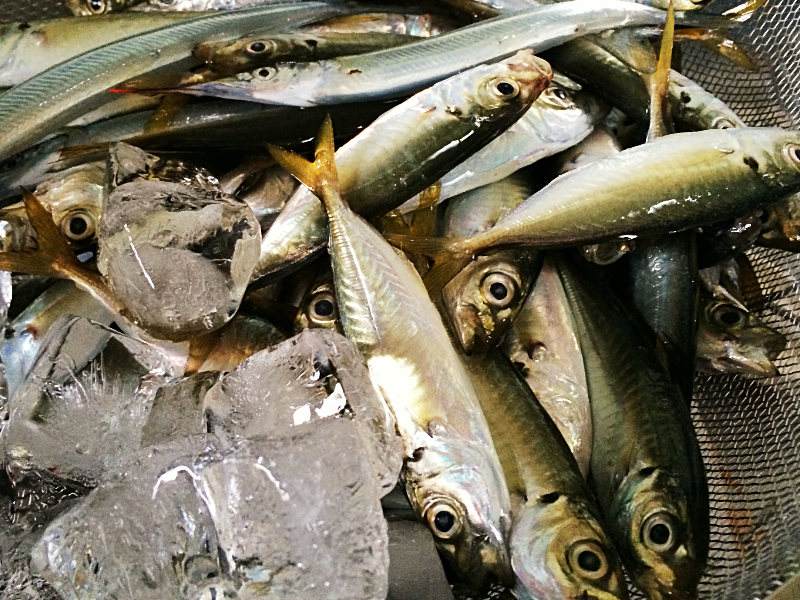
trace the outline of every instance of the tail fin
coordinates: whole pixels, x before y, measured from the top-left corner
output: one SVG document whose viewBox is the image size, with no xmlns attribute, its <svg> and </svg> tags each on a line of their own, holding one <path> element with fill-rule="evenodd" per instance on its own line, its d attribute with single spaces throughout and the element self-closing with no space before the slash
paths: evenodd
<svg viewBox="0 0 800 600">
<path fill-rule="evenodd" d="M 19 272 L 71 279 L 86 288 L 97 286 L 104 287 L 102 280 L 98 274 L 86 268 L 76 257 L 72 250 L 67 244 L 51 216 L 34 194 L 23 188 L 23 199 L 30 222 L 37 234 L 37 249 L 32 251 L 10 252 L 0 252 L 0 270 Z"/>
<path fill-rule="evenodd" d="M 424 238 L 391 234 L 384 237 L 391 244 L 402 250 L 411 254 L 423 256 L 433 259 L 434 263 L 423 279 L 430 296 L 433 297 L 441 291 L 447 283 L 472 261 L 473 251 L 468 238 Z"/>
<path fill-rule="evenodd" d="M 750 19 L 756 11 L 766 4 L 767 0 L 746 0 L 743 4 L 736 6 L 722 13 L 722 16 L 727 18 L 732 21 L 739 22 L 744 22 Z"/>
<path fill-rule="evenodd" d="M 647 136 L 647 141 L 662 137 L 671 131 L 669 99 L 668 92 L 672 58 L 675 24 L 673 0 L 670 0 L 657 65 L 655 72 L 650 78 L 650 124 Z"/>
<path fill-rule="evenodd" d="M 325 119 L 318 133 L 314 163 L 309 162 L 296 154 L 268 144 L 268 150 L 274 159 L 314 193 L 328 208 L 330 203 L 339 199 L 338 176 L 335 163 L 335 153 L 332 124 L 329 114 Z"/>
</svg>

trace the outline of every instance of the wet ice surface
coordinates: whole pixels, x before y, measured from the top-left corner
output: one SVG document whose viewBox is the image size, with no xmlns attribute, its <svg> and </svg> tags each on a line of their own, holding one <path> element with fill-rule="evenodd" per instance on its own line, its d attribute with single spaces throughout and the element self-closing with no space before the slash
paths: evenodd
<svg viewBox="0 0 800 600">
<path fill-rule="evenodd" d="M 362 453 L 341 451 L 358 445 L 359 432 L 352 420 L 321 421 L 294 431 L 292 437 L 251 439 L 223 452 L 214 435 L 204 434 L 170 441 L 150 447 L 108 477 L 83 502 L 54 520 L 32 551 L 31 570 L 52 584 L 65 598 L 87 600 L 101 597 L 123 599 L 216 598 L 333 599 L 368 600 L 385 598 L 388 584 L 388 538 L 370 463 Z"/>
<path fill-rule="evenodd" d="M 325 329 L 310 329 L 278 345 L 258 353 L 242 363 L 209 391 L 205 398 L 208 431 L 212 432 L 231 445 L 242 439 L 283 434 L 311 423 L 329 419 L 354 419 L 361 435 L 360 444 L 372 463 L 376 481 L 385 493 L 395 486 L 402 463 L 402 445 L 395 432 L 394 421 L 380 394 L 373 386 L 363 359 L 351 342 L 338 333 Z"/>
<path fill-rule="evenodd" d="M 316 422 L 293 430 L 290 438 L 259 438 L 242 443 L 222 460 L 206 467 L 200 475 L 218 532 L 220 547 L 228 568 L 242 583 L 240 597 L 316 599 L 385 599 L 388 585 L 388 550 L 387 527 L 380 508 L 379 493 L 371 466 L 365 454 L 357 451 L 360 433 L 353 421 L 339 419 Z"/>
<path fill-rule="evenodd" d="M 150 346 L 83 318 L 64 316 L 53 324 L 26 379 L 7 406 L 8 416 L 1 437 L 6 472 L 15 488 L 15 503 L 17 510 L 34 510 L 54 505 L 60 501 L 59 494 L 42 493 L 41 478 L 45 476 L 61 480 L 63 485 L 92 487 L 108 469 L 118 464 L 139 448 L 143 427 L 159 387 L 172 379 L 173 374 L 165 356 Z M 23 500 L 26 489 L 35 496 L 34 500 Z"/>
<path fill-rule="evenodd" d="M 161 339 L 180 340 L 219 328 L 232 318 L 238 308 L 260 251 L 260 227 L 252 211 L 245 203 L 218 191 L 163 181 L 136 180 L 116 187 L 106 200 L 98 236 L 98 266 L 123 309 L 123 314 L 152 335 Z"/>
</svg>

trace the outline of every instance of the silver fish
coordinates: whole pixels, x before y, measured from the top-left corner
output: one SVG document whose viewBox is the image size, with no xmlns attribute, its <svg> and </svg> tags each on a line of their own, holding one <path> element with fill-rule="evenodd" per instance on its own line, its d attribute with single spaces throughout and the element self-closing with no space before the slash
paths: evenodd
<svg viewBox="0 0 800 600">
<path fill-rule="evenodd" d="M 551 260 L 546 258 L 533 290 L 503 341 L 501 347 L 524 377 L 537 399 L 555 423 L 574 456 L 584 477 L 588 476 L 591 458 L 593 428 L 584 363 L 571 310 L 557 272 Z"/>
<path fill-rule="evenodd" d="M 572 147 L 588 136 L 605 113 L 606 107 L 575 84 L 556 74 L 551 84 L 515 124 L 489 144 L 442 177 L 438 198 L 439 202 L 478 187 L 495 182 L 539 160 Z M 420 207 L 420 200 L 418 195 L 404 203 L 396 212 L 405 213 Z"/>
<path fill-rule="evenodd" d="M 581 36 L 622 26 L 659 25 L 665 23 L 665 12 L 656 9 L 618 0 L 575 0 L 537 8 L 465 27 L 449 33 L 391 49 L 354 56 L 302 64 L 286 63 L 225 79 L 177 89 L 182 93 L 244 99 L 267 103 L 306 106 L 397 97 L 413 92 L 474 66 L 503 58 L 525 48 L 539 52 Z"/>
<path fill-rule="evenodd" d="M 393 412 L 403 441 L 406 460 L 403 477 L 411 503 L 419 517 L 428 523 L 440 549 L 463 577 L 479 583 L 489 570 L 508 581 L 511 572 L 505 543 L 509 524 L 509 499 L 498 459 L 477 398 L 433 303 L 429 300 L 419 275 L 407 260 L 396 252 L 368 223 L 353 213 L 339 196 L 330 119 L 326 121 L 320 133 L 314 165 L 295 155 L 273 149 L 273 156 L 320 196 L 328 212 L 331 234 L 331 258 L 341 320 L 345 334 L 365 356 L 371 375 Z"/>
</svg>

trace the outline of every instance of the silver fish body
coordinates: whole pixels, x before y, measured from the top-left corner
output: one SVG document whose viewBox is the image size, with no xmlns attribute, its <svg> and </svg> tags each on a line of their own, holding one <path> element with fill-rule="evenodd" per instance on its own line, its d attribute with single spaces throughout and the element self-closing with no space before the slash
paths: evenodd
<svg viewBox="0 0 800 600">
<path fill-rule="evenodd" d="M 645 145 L 629 149 L 562 176 L 528 199 L 493 228 L 467 241 L 462 247 L 473 252 L 479 249 L 512 244 L 539 246 L 565 246 L 601 240 L 617 236 L 679 230 L 711 223 L 751 211 L 792 194 L 800 189 L 800 134 L 780 129 L 745 128 L 741 129 L 715 130 L 670 135 Z"/>
<path fill-rule="evenodd" d="M 0 25 L 0 87 L 14 86 L 61 62 L 90 50 L 123 38 L 149 31 L 174 23 L 186 20 L 189 16 L 184 14 L 144 15 L 135 16 L 114 14 L 91 18 L 63 18 L 25 24 L 15 23 Z"/>
<path fill-rule="evenodd" d="M 533 104 L 520 120 L 489 144 L 442 177 L 438 200 L 442 201 L 475 188 L 495 182 L 543 158 L 565 150 L 579 143 L 590 134 L 605 112 L 605 106 L 590 95 L 577 89 L 554 81 Z M 419 208 L 419 196 L 415 196 L 403 204 L 397 211 L 403 213 Z"/>
<path fill-rule="evenodd" d="M 624 26 L 664 24 L 665 12 L 619 0 L 575 0 L 570 2 L 540 7 L 468 26 L 449 33 L 396 48 L 354 56 L 311 63 L 278 65 L 266 72 L 186 87 L 179 90 L 185 93 L 233 98 L 245 98 L 259 102 L 305 106 L 397 97 L 421 89 L 445 78 L 480 64 L 498 60 L 524 48 L 539 52 L 584 35 Z"/>
<path fill-rule="evenodd" d="M 592 419 L 584 364 L 575 325 L 568 302 L 552 260 L 546 258 L 533 290 L 503 341 L 501 347 L 524 378 L 538 400 L 554 422 L 573 454 L 582 474 L 588 477 L 592 448 Z"/>
<path fill-rule="evenodd" d="M 267 32 L 280 30 L 346 11 L 343 7 L 333 7 L 320 2 L 303 2 L 197 17 L 136 36 L 107 44 L 54 66 L 0 96 L 0 124 L 3 134 L 0 144 L 0 160 L 7 158 L 86 112 L 100 106 L 109 100 L 107 92 L 111 87 L 148 71 L 171 64 L 189 55 L 196 43 L 218 36 L 242 34 L 257 28 Z"/>
<path fill-rule="evenodd" d="M 708 556 L 709 520 L 708 489 L 699 447 L 686 406 L 645 337 L 610 291 L 562 256 L 558 258 L 557 266 L 576 323 L 585 365 L 594 426 L 591 471 L 593 484 L 616 547 L 635 584 L 650 598 L 693 599 Z"/>
<path fill-rule="evenodd" d="M 503 129 L 513 123 L 545 88 L 551 75 L 548 66 L 529 52 L 525 51 L 498 64 L 481 66 L 442 82 L 418 94 L 384 114 L 361 133 L 336 152 L 342 193 L 354 210 L 368 217 L 380 216 L 392 210 L 410 197 L 433 183 L 462 159 L 501 133 Z M 275 273 L 323 248 L 328 236 L 324 213 L 320 204 L 307 188 L 299 188 L 262 240 L 261 258 L 254 274 L 254 279 Z M 515 90 L 508 98 L 499 97 L 493 86 L 507 84 Z"/>
<path fill-rule="evenodd" d="M 496 351 L 462 358 L 478 395 L 496 444 L 512 499 L 512 528 L 509 545 L 516 582 L 513 588 L 514 596 L 523 600 L 560 600 L 564 598 L 627 599 L 627 593 L 618 556 L 604 527 L 599 507 L 567 446 L 552 421 L 506 357 Z"/>
</svg>

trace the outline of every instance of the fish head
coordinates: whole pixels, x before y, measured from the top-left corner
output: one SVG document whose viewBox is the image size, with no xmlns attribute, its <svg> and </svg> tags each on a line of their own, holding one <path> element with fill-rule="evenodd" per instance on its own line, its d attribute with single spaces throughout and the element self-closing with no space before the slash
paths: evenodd
<svg viewBox="0 0 800 600">
<path fill-rule="evenodd" d="M 120 11 L 139 3 L 144 0 L 64 0 L 68 8 L 75 16 L 90 16 L 104 14 L 106 13 Z"/>
<path fill-rule="evenodd" d="M 584 90 L 576 83 L 561 75 L 556 75 L 550 85 L 536 100 L 526 115 L 526 121 L 532 124 L 542 138 L 554 143 L 573 143 L 589 135 L 595 127 L 609 111 L 609 106 Z"/>
<path fill-rule="evenodd" d="M 707 525 L 703 527 L 703 519 L 698 506 L 690 507 L 689 491 L 681 485 L 684 481 L 658 468 L 645 467 L 631 474 L 617 493 L 608 513 L 609 529 L 615 533 L 615 545 L 635 584 L 649 598 L 657 600 L 689 600 L 696 597 L 696 589 L 706 563 L 708 551 Z"/>
<path fill-rule="evenodd" d="M 404 475 L 408 497 L 417 514 L 432 532 L 437 547 L 461 578 L 478 587 L 482 585 L 491 573 L 500 581 L 507 584 L 514 581 L 507 546 L 507 536 L 510 526 L 508 493 L 499 465 L 493 464 L 484 445 L 473 439 L 456 438 L 432 421 L 424 446 L 417 448 L 412 458 L 407 459 Z"/>
<path fill-rule="evenodd" d="M 759 241 L 763 245 L 780 248 L 796 252 L 800 246 L 800 194 L 794 194 L 788 198 L 765 208 L 761 214 L 762 225 Z"/>
<path fill-rule="evenodd" d="M 762 184 L 771 188 L 774 194 L 780 194 L 776 199 L 786 198 L 800 191 L 800 132 L 773 128 L 746 128 L 725 130 L 725 132 L 736 136 L 740 140 L 739 149 L 742 155 L 743 164 L 759 177 Z"/>
<path fill-rule="evenodd" d="M 278 64 L 277 66 L 264 66 L 229 77 L 206 83 L 196 84 L 187 88 L 202 94 L 206 94 L 222 98 L 237 99 L 253 99 L 260 102 L 281 104 L 287 97 L 315 97 L 314 92 L 325 71 L 323 63 L 316 62 Z"/>
<path fill-rule="evenodd" d="M 494 122 L 504 119 L 516 120 L 526 111 L 548 86 L 552 78 L 552 70 L 549 64 L 529 50 L 523 50 L 513 56 L 498 63 L 476 67 L 470 71 L 472 77 L 458 77 L 451 80 L 445 85 L 440 84 L 439 89 L 447 112 L 457 118 L 469 120 L 479 123 L 486 122 Z"/>
<path fill-rule="evenodd" d="M 510 546 L 512 565 L 516 578 L 514 593 L 520 600 L 590 600 L 625 600 L 628 596 L 621 565 L 613 546 L 594 513 L 586 504 L 563 494 L 553 492 L 536 499 L 530 499 L 520 509 L 512 527 Z"/>
<path fill-rule="evenodd" d="M 497 345 L 518 314 L 529 293 L 538 272 L 535 266 L 540 253 L 515 250 L 504 250 L 488 255 L 480 256 L 466 267 L 450 282 L 445 286 L 443 293 L 446 307 L 455 325 L 456 332 L 465 352 L 470 355 L 474 350 L 485 351 Z"/>
<path fill-rule="evenodd" d="M 243 70 L 274 61 L 289 54 L 293 46 L 290 42 L 292 38 L 285 36 L 252 36 L 230 43 L 209 42 L 199 44 L 193 51 L 194 57 L 216 68 Z"/>
<path fill-rule="evenodd" d="M 698 367 L 704 371 L 728 373 L 742 373 L 760 376 L 778 376 L 778 370 L 773 362 L 786 346 L 787 340 L 781 333 L 767 326 L 756 317 L 742 307 L 710 297 L 703 297 L 698 328 L 697 355 Z"/>
</svg>

